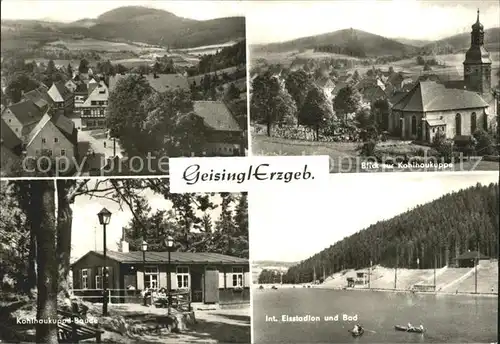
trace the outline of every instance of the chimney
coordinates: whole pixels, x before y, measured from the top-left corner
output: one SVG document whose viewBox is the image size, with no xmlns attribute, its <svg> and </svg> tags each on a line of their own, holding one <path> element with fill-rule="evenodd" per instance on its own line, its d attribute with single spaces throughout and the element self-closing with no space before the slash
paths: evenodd
<svg viewBox="0 0 500 344">
<path fill-rule="evenodd" d="M 129 251 L 129 244 L 125 239 L 125 231 L 123 227 L 122 230 L 122 237 L 120 242 L 121 244 L 121 248 L 120 252 L 123 253 L 128 253 Z"/>
<path fill-rule="evenodd" d="M 125 240 L 121 240 L 121 253 L 128 253 L 129 251 L 129 243 L 126 241 Z"/>
</svg>

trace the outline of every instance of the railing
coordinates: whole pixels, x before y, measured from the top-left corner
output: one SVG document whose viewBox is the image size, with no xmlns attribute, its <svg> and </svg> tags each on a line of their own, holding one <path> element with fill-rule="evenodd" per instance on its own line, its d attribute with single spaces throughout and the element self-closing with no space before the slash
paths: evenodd
<svg viewBox="0 0 500 344">
<path fill-rule="evenodd" d="M 165 296 L 160 296 L 154 292 L 151 297 L 151 303 L 158 307 L 167 307 L 169 298 L 171 307 L 180 310 L 187 311 L 191 310 L 191 289 L 183 289 L 181 290 L 175 290 L 170 292 L 170 294 L 166 293 Z M 107 298 L 110 303 L 144 303 L 145 297 L 141 290 L 129 289 L 107 289 Z M 71 291 L 75 296 L 91 302 L 103 302 L 103 289 L 72 289 Z"/>
</svg>

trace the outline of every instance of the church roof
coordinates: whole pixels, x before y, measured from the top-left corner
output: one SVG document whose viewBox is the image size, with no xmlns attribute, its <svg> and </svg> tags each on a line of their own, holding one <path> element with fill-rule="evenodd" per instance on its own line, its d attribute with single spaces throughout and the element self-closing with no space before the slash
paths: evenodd
<svg viewBox="0 0 500 344">
<path fill-rule="evenodd" d="M 458 89 L 451 89 L 447 88 L 443 85 L 433 81 L 420 81 L 407 93 L 408 94 L 393 105 L 393 110 L 423 112 L 461 109 L 478 108 L 485 108 L 489 106 L 477 93 L 470 91 Z"/>
<path fill-rule="evenodd" d="M 480 23 L 479 16 L 479 8 L 477 11 L 477 18 L 476 22 L 472 25 L 472 29 L 475 30 L 481 30 L 483 29 L 483 25 Z"/>
</svg>

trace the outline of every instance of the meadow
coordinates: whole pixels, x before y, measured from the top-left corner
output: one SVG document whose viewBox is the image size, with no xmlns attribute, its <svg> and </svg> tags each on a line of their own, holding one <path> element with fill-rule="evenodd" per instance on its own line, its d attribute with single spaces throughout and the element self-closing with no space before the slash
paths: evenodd
<svg viewBox="0 0 500 344">
<path fill-rule="evenodd" d="M 108 51 L 112 52 L 121 51 L 131 51 L 137 53 L 147 51 L 155 51 L 162 52 L 166 49 L 156 47 L 146 46 L 142 46 L 121 42 L 106 41 L 89 38 L 85 38 L 83 39 L 70 39 L 60 40 L 48 43 L 46 46 L 65 46 L 68 50 L 73 51 L 83 50 L 88 51 Z"/>
</svg>

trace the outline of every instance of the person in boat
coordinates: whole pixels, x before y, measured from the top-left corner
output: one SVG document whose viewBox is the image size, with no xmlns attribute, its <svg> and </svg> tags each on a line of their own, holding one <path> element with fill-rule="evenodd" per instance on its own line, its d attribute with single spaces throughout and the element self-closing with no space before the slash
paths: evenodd
<svg viewBox="0 0 500 344">
<path fill-rule="evenodd" d="M 410 331 L 414 329 L 413 325 L 410 324 L 412 323 L 408 323 L 407 326 L 407 331 Z"/>
<path fill-rule="evenodd" d="M 358 324 L 356 324 L 353 329 L 352 332 L 352 333 L 356 335 L 360 334 L 363 330 L 363 328 Z"/>
<path fill-rule="evenodd" d="M 419 328 L 420 331 L 423 332 L 424 332 L 424 328 L 422 324 L 421 324 Z"/>
</svg>

